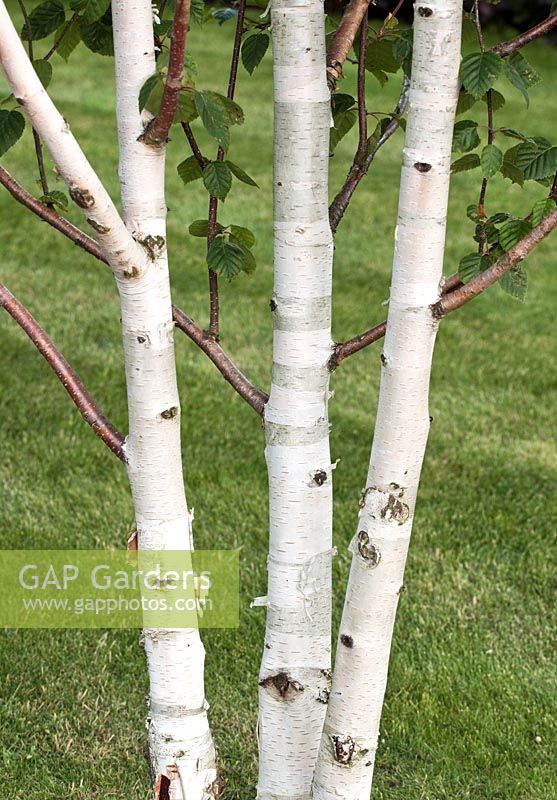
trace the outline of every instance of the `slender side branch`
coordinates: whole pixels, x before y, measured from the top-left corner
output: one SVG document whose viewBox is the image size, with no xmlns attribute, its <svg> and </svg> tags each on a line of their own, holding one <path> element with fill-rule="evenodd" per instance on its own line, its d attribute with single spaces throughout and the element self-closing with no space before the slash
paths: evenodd
<svg viewBox="0 0 557 800">
<path fill-rule="evenodd" d="M 353 44 L 356 34 L 361 25 L 362 21 L 368 10 L 370 0 L 350 0 L 345 10 L 340 23 L 332 38 L 327 56 L 327 80 L 330 91 L 334 91 L 337 81 L 343 77 L 342 69 L 343 65 Z"/>
<path fill-rule="evenodd" d="M 47 362 L 59 379 L 83 418 L 96 434 L 121 461 L 126 462 L 124 450 L 124 437 L 102 412 L 73 369 L 44 330 L 25 307 L 8 289 L 5 285 L 0 283 L 0 305 L 17 323 L 27 335 Z"/>
<path fill-rule="evenodd" d="M 557 208 L 544 219 L 503 256 L 487 269 L 465 284 L 442 297 L 433 307 L 434 317 L 439 318 L 460 307 L 480 294 L 496 282 L 505 274 L 527 257 L 530 252 L 557 226 Z"/>
<path fill-rule="evenodd" d="M 249 382 L 223 348 L 209 336 L 189 317 L 181 309 L 173 305 L 173 318 L 176 326 L 192 340 L 209 358 L 234 389 L 258 414 L 262 414 L 267 395 Z M 109 264 L 97 242 L 52 209 L 39 201 L 30 194 L 0 165 L 0 182 L 15 199 L 74 243 L 103 263 Z"/>
<path fill-rule="evenodd" d="M 360 181 L 367 173 L 378 151 L 392 136 L 400 126 L 398 119 L 392 118 L 384 132 L 375 145 L 367 152 L 359 147 L 344 183 L 330 205 L 329 210 L 329 220 L 332 232 L 335 233 L 342 218 Z M 405 112 L 407 104 L 409 87 L 409 79 L 405 76 L 400 97 L 394 110 L 393 117 L 399 117 Z"/>
<path fill-rule="evenodd" d="M 252 384 L 243 374 L 221 347 L 210 334 L 203 330 L 189 317 L 177 307 L 173 305 L 173 316 L 176 326 L 188 336 L 210 359 L 225 379 L 236 391 L 259 415 L 263 414 L 265 404 L 268 400 L 268 396 Z"/>
<path fill-rule="evenodd" d="M 162 146 L 166 143 L 169 131 L 174 119 L 182 85 L 186 40 L 190 15 L 190 0 L 177 0 L 173 20 L 168 69 L 160 110 L 156 117 L 151 120 L 142 137 L 145 144 L 157 147 Z"/>
<path fill-rule="evenodd" d="M 527 44 L 545 35 L 557 27 L 557 14 L 552 14 L 537 25 L 522 33 L 513 39 L 498 44 L 492 48 L 493 52 L 504 58 L 509 56 L 513 53 Z"/>
<path fill-rule="evenodd" d="M 241 45 L 242 38 L 244 31 L 244 24 L 246 5 L 246 0 L 240 0 L 237 18 L 227 93 L 227 98 L 233 100 L 235 92 Z M 208 273 L 209 277 L 209 334 L 217 343 L 219 338 L 219 304 L 218 273 L 209 267 Z M 218 198 L 212 195 L 209 202 L 207 246 L 210 247 L 214 240 L 217 232 L 218 208 Z M 225 153 L 224 149 L 219 146 L 217 153 L 217 161 L 223 161 Z M 199 159 L 188 136 L 195 158 Z"/>
</svg>

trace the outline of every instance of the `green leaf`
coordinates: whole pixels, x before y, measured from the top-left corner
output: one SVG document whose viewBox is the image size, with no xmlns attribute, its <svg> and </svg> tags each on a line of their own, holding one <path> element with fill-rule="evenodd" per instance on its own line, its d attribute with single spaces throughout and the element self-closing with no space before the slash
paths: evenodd
<svg viewBox="0 0 557 800">
<path fill-rule="evenodd" d="M 56 206 L 62 210 L 67 212 L 69 205 L 69 201 L 67 195 L 63 192 L 54 190 L 47 193 L 39 198 L 40 202 L 44 204 L 52 205 Z"/>
<path fill-rule="evenodd" d="M 246 260 L 246 250 L 237 239 L 230 241 L 230 237 L 226 234 L 220 233 L 214 239 L 207 252 L 207 266 L 227 279 L 230 280 L 243 270 Z"/>
<path fill-rule="evenodd" d="M 70 4 L 70 8 L 75 11 L 80 11 L 80 19 L 84 25 L 88 25 L 100 19 L 106 12 L 110 5 L 110 0 L 71 0 Z"/>
<path fill-rule="evenodd" d="M 499 110 L 504 106 L 506 101 L 504 96 L 499 92 L 497 90 L 491 89 L 491 95 L 492 107 L 495 112 Z M 487 92 L 482 99 L 483 101 L 487 103 Z"/>
<path fill-rule="evenodd" d="M 483 175 L 487 178 L 493 177 L 500 170 L 503 163 L 503 153 L 496 145 L 488 144 L 483 149 L 480 157 L 480 161 Z"/>
<path fill-rule="evenodd" d="M 140 90 L 138 100 L 140 112 L 145 108 L 154 114 L 158 113 L 163 92 L 164 84 L 161 74 L 156 72 L 147 79 Z"/>
<path fill-rule="evenodd" d="M 177 167 L 178 173 L 184 184 L 187 184 L 201 178 L 203 174 L 201 169 L 195 157 L 191 156 L 180 163 Z"/>
<path fill-rule="evenodd" d="M 110 8 L 102 18 L 88 25 L 83 24 L 80 20 L 80 29 L 81 37 L 86 47 L 92 51 L 101 55 L 110 56 L 114 55 L 112 21 Z"/>
<path fill-rule="evenodd" d="M 499 242 L 504 251 L 508 251 L 530 231 L 532 227 L 531 223 L 523 219 L 514 219 L 509 221 L 501 227 L 499 234 Z"/>
<path fill-rule="evenodd" d="M 196 109 L 207 132 L 226 150 L 229 144 L 229 115 L 224 105 L 220 96 L 213 92 L 209 91 L 196 91 L 194 96 Z"/>
<path fill-rule="evenodd" d="M 477 147 L 480 143 L 480 138 L 477 131 L 478 123 L 472 120 L 463 120 L 456 123 L 454 127 L 452 147 L 453 151 L 465 153 Z"/>
<path fill-rule="evenodd" d="M 517 265 L 499 279 L 499 284 L 503 290 L 512 297 L 521 301 L 524 301 L 527 293 L 527 275 L 526 271 L 521 265 Z"/>
<path fill-rule="evenodd" d="M 229 242 L 239 245 L 242 249 L 243 253 L 243 257 L 242 270 L 248 274 L 252 274 L 256 268 L 256 263 L 255 258 L 251 250 L 244 246 L 243 242 L 235 236 L 231 234 L 229 237 Z"/>
<path fill-rule="evenodd" d="M 356 109 L 350 109 L 347 111 L 342 112 L 334 117 L 334 126 L 331 130 L 330 135 L 330 153 L 333 154 L 340 140 L 349 132 L 356 122 L 358 115 Z"/>
<path fill-rule="evenodd" d="M 263 32 L 250 35 L 244 41 L 241 48 L 241 57 L 243 65 L 250 75 L 254 72 L 255 68 L 260 64 L 269 46 L 270 39 L 268 34 Z"/>
<path fill-rule="evenodd" d="M 233 174 L 237 179 L 246 184 L 252 186 L 259 188 L 258 185 L 247 173 L 234 163 L 228 160 L 224 163 L 226 163 Z"/>
<path fill-rule="evenodd" d="M 503 66 L 501 58 L 492 52 L 486 52 L 482 53 L 473 53 L 465 57 L 462 61 L 460 71 L 460 78 L 463 85 L 466 90 L 477 99 L 481 97 L 492 87 L 496 79 L 499 75 Z"/>
<path fill-rule="evenodd" d="M 65 30 L 62 38 L 60 39 L 61 36 L 65 27 L 64 25 L 59 28 L 55 35 L 55 40 L 59 40 L 56 52 L 63 60 L 67 62 L 69 58 L 81 40 L 81 35 L 78 21 L 74 20 Z"/>
<path fill-rule="evenodd" d="M 413 48 L 413 28 L 409 28 L 400 32 L 400 33 L 394 41 L 392 45 L 393 56 L 403 69 L 405 75 L 409 76 L 411 72 Z"/>
<path fill-rule="evenodd" d="M 366 69 L 374 74 L 377 72 L 388 73 L 396 73 L 400 67 L 400 63 L 393 51 L 393 45 L 388 39 L 381 39 L 371 44 L 367 47 L 365 65 Z"/>
<path fill-rule="evenodd" d="M 34 41 L 42 39 L 54 32 L 64 23 L 65 17 L 65 11 L 63 3 L 59 0 L 47 0 L 34 8 L 28 16 L 29 20 L 30 33 L 27 29 L 27 23 L 24 24 L 21 33 L 21 38 L 27 41 L 30 39 Z"/>
<path fill-rule="evenodd" d="M 23 132 L 25 125 L 25 120 L 22 114 L 18 111 L 14 111 L 0 110 L 0 156 L 4 155 L 20 138 Z"/>
<path fill-rule="evenodd" d="M 198 117 L 194 96 L 194 91 L 188 88 L 184 88 L 180 92 L 174 117 L 173 124 L 184 122 L 191 122 Z"/>
<path fill-rule="evenodd" d="M 199 219 L 192 222 L 189 227 L 189 233 L 193 236 L 203 238 L 208 238 L 208 220 L 204 219 Z M 216 228 L 217 234 L 224 230 L 223 226 L 217 222 L 216 224 Z"/>
<path fill-rule="evenodd" d="M 480 157 L 476 154 L 467 154 L 453 163 L 451 167 L 451 172 L 456 173 L 471 170 L 476 168 L 480 166 Z"/>
<path fill-rule="evenodd" d="M 232 176 L 231 171 L 226 163 L 218 161 L 211 161 L 203 168 L 203 182 L 210 195 L 225 201 L 225 199 L 231 187 L 232 181 Z"/>
<path fill-rule="evenodd" d="M 252 231 L 244 227 L 235 225 L 230 225 L 230 231 L 232 235 L 242 243 L 245 247 L 250 248 L 254 246 L 256 241 L 255 236 Z"/>
<path fill-rule="evenodd" d="M 525 99 L 527 107 L 529 104 L 529 100 L 528 89 L 540 81 L 541 77 L 520 52 L 515 52 L 505 61 L 505 75 L 510 82 L 521 92 Z"/>
<path fill-rule="evenodd" d="M 557 171 L 557 147 L 549 145 L 541 145 L 536 142 L 525 142 L 517 147 L 515 163 L 517 167 L 522 170 L 526 179 L 532 180 L 536 180 L 548 177 Z"/>
<path fill-rule="evenodd" d="M 509 138 L 517 139 L 524 142 L 528 142 L 535 143 L 535 140 L 528 136 L 515 129 L 509 128 L 502 128 L 499 129 L 501 133 Z"/>
<path fill-rule="evenodd" d="M 462 258 L 459 264 L 458 272 L 460 280 L 465 284 L 482 271 L 482 257 L 478 252 L 468 254 Z"/>
<path fill-rule="evenodd" d="M 46 89 L 50 83 L 52 78 L 53 70 L 52 65 L 47 61 L 43 59 L 33 61 L 33 66 L 44 88 Z"/>
<path fill-rule="evenodd" d="M 190 15 L 191 20 L 198 25 L 200 26 L 204 23 L 206 13 L 204 0 L 191 0 Z"/>
<path fill-rule="evenodd" d="M 245 118 L 243 109 L 234 101 L 222 95 L 215 93 L 215 95 L 222 103 L 228 115 L 230 125 L 243 124 Z"/>
<path fill-rule="evenodd" d="M 525 179 L 523 171 L 517 167 L 513 160 L 507 158 L 508 150 L 504 157 L 501 169 L 501 173 L 503 177 L 520 186 L 522 186 Z"/>
<path fill-rule="evenodd" d="M 356 104 L 356 101 L 354 97 L 348 94 L 340 92 L 335 92 L 331 97 L 331 107 L 333 118 L 346 111 L 353 108 Z"/>
<path fill-rule="evenodd" d="M 536 226 L 556 208 L 557 204 L 552 198 L 543 198 L 535 203 L 532 212 L 531 217 L 532 225 Z"/>
<path fill-rule="evenodd" d="M 461 88 L 458 99 L 456 111 L 457 116 L 467 111 L 476 103 L 476 99 L 468 92 L 462 88 Z"/>
</svg>

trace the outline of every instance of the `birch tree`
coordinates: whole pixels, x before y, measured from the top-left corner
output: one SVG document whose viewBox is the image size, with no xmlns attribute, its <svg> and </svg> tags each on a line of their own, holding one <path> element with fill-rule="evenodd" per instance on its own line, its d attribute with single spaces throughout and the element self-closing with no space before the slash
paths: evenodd
<svg viewBox="0 0 557 800">
<path fill-rule="evenodd" d="M 182 0 L 154 11 L 147 0 L 71 3 L 70 15 L 59 0 L 46 0 L 29 12 L 22 0 L 23 30 L 17 32 L 5 4 L 0 1 L 0 62 L 16 103 L 0 111 L 0 156 L 16 144 L 29 120 L 42 195 L 36 198 L 0 165 L 0 181 L 17 201 L 112 270 L 120 298 L 129 431 L 125 437 L 102 411 L 48 334 L 4 284 L 0 284 L 0 305 L 25 332 L 55 372 L 86 422 L 126 467 L 136 516 L 129 544 L 147 550 L 192 550 L 192 516 L 186 503 L 180 437 L 180 409 L 174 350 L 174 329 L 186 333 L 263 422 L 269 485 L 268 593 L 253 602 L 267 610 L 259 684 L 259 800 L 362 799 L 369 797 L 397 603 L 401 588 L 429 426 L 428 388 L 438 321 L 497 282 L 511 295 L 523 296 L 527 280 L 522 262 L 557 225 L 557 148 L 535 134 L 497 127 L 495 81 L 501 75 L 526 96 L 537 77 L 519 49 L 557 26 L 557 14 L 514 39 L 486 50 L 477 2 L 471 12 L 479 49 L 460 60 L 461 3 L 454 0 L 416 2 L 413 35 L 395 20 L 401 1 L 376 30 L 369 27 L 367 1 L 351 0 L 325 46 L 326 22 L 321 0 L 272 0 L 270 18 L 251 19 L 244 4 L 207 13 L 201 3 Z M 240 61 L 251 74 L 265 56 L 272 37 L 274 68 L 274 265 L 272 378 L 269 395 L 252 383 L 221 345 L 219 280 L 231 280 L 256 268 L 253 233 L 243 224 L 223 224 L 219 206 L 237 181 L 255 187 L 247 171 L 228 158 L 228 146 L 245 116 L 234 99 Z M 146 629 L 142 635 L 150 681 L 148 733 L 152 789 L 156 800 L 210 800 L 223 792 L 204 694 L 204 651 L 198 629 Z M 341 343 L 331 341 L 332 238 L 362 180 L 398 129 L 406 128 L 388 319 Z M 331 688 L 332 471 L 328 417 L 329 375 L 348 357 L 384 337 L 379 399 L 366 485 L 361 501 Z M 46 90 L 55 52 L 68 59 L 80 39 L 95 53 L 114 56 L 121 215 Z M 205 331 L 171 301 L 166 230 L 165 154 L 170 134 L 180 136 L 191 153 L 175 166 L 189 192 L 203 183 L 208 198 L 207 219 L 192 221 L 189 233 L 207 240 L 208 325 Z M 198 22 L 208 17 L 236 21 L 230 69 L 223 95 L 197 87 L 186 48 Z M 474 226 L 474 251 L 464 256 L 456 273 L 442 278 L 450 172 L 481 170 L 478 201 L 466 211 Z M 488 207 L 490 180 L 543 183 L 545 195 L 522 218 Z M 355 126 L 358 144 L 344 182 L 328 204 L 328 164 L 338 142 Z M 391 113 L 370 113 L 366 75 L 383 84 L 389 74 L 400 79 L 400 99 Z M 82 210 L 90 236 L 64 217 L 65 195 L 50 188 L 42 147 L 48 151 L 72 201 Z M 454 116 L 483 101 L 486 109 L 485 144 L 473 119 L 454 123 Z M 357 61 L 355 96 L 345 91 L 343 66 L 348 58 Z M 201 124 L 214 140 L 214 157 L 202 152 L 196 131 Z M 37 42 L 50 41 L 46 54 L 37 59 Z M 499 144 L 509 136 L 514 142 L 504 153 Z M 461 154 L 451 167 L 451 150 Z"/>
</svg>

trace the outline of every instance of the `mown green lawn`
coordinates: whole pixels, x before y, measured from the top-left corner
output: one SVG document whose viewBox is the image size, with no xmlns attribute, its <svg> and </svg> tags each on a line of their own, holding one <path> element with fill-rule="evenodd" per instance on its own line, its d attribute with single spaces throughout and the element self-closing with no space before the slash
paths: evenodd
<svg viewBox="0 0 557 800">
<path fill-rule="evenodd" d="M 530 260 L 530 288 L 525 305 L 510 299 L 497 287 L 441 324 L 431 392 L 432 430 L 425 464 L 404 593 L 399 611 L 373 796 L 385 800 L 557 800 L 556 559 L 557 494 L 556 239 L 546 241 Z M 0 634 L 0 787 L 4 796 L 19 800 L 147 798 L 148 777 L 144 756 L 146 672 L 137 632 L 9 631 Z M 183 445 L 189 505 L 194 506 L 198 548 L 242 548 L 241 629 L 207 633 L 207 692 L 229 800 L 254 798 L 257 673 L 264 625 L 263 611 L 250 608 L 250 599 L 265 592 L 267 507 L 262 425 L 189 340 L 177 333 L 177 355 L 183 414 Z M 123 548 L 133 516 L 124 469 L 83 423 L 56 379 L 21 331 L 5 314 L 0 315 L 0 526 L 3 548 Z M 27 213 L 3 191 L 0 195 L 1 279 L 24 301 L 57 342 L 120 430 L 127 427 L 117 293 L 108 271 Z M 252 78 L 241 70 L 237 99 L 247 111 L 243 131 L 235 130 L 230 155 L 260 183 L 261 191 L 237 185 L 221 212 L 221 220 L 250 226 L 257 234 L 257 273 L 222 286 L 222 343 L 259 386 L 269 385 L 271 333 L 268 299 L 272 288 L 271 172 L 272 66 L 269 55 Z M 334 284 L 335 336 L 342 340 L 384 317 L 388 291 L 402 137 L 397 133 L 363 183 L 337 235 Z M 332 454 L 340 460 L 335 474 L 336 614 L 338 620 L 349 563 L 347 546 L 355 528 L 358 498 L 365 479 L 379 378 L 378 347 L 350 358 L 333 376 Z M 117 187 L 112 60 L 92 56 L 81 45 L 66 69 L 58 67 L 51 93 L 115 198 Z M 203 241 L 187 235 L 188 223 L 206 214 L 206 197 L 200 183 L 183 188 L 174 166 L 189 153 L 177 129 L 168 151 L 169 244 L 175 303 L 206 325 L 207 304 Z M 532 91 L 531 109 L 512 88 L 500 122 L 549 138 L 555 135 L 557 54 L 538 43 L 526 52 L 546 82 Z M 194 29 L 190 38 L 203 87 L 225 91 L 232 27 Z M 477 173 L 454 177 L 445 272 L 453 272 L 461 256 L 473 249 L 472 228 L 463 211 L 477 196 Z M 536 185 L 523 192 L 498 179 L 490 186 L 488 211 L 526 212 L 545 190 Z M 29 131 L 2 162 L 32 191 L 37 190 Z M 343 180 L 354 144 L 354 131 L 331 160 L 331 191 Z M 397 78 L 383 92 L 370 80 L 369 109 L 391 110 L 398 92 Z"/>
</svg>

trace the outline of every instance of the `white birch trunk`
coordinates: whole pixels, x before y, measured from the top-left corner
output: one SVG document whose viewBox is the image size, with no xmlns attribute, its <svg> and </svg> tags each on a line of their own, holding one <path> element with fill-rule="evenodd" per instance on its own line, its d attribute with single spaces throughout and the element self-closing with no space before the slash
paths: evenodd
<svg viewBox="0 0 557 800">
<path fill-rule="evenodd" d="M 416 3 L 413 65 L 402 173 L 387 332 L 383 349 L 380 394 L 368 475 L 356 534 L 351 545 L 353 557 L 341 626 L 332 688 L 313 787 L 314 800 L 369 800 L 397 601 L 401 591 L 418 487 L 430 422 L 428 403 L 430 371 L 437 326 L 429 307 L 439 299 L 445 236 L 453 123 L 458 91 L 462 0 L 430 0 Z"/>
<path fill-rule="evenodd" d="M 330 633 L 332 534 L 332 470 L 329 451 L 328 394 L 329 372 L 327 365 L 332 349 L 331 318 L 332 237 L 328 220 L 328 154 L 330 119 L 330 102 L 326 79 L 323 0 L 272 0 L 275 111 L 274 180 L 275 281 L 272 302 L 274 327 L 272 387 L 265 410 L 266 454 L 269 481 L 270 529 L 267 597 L 257 602 L 267 605 L 267 623 L 260 677 L 258 737 L 260 750 L 258 797 L 262 800 L 305 800 L 309 797 L 330 682 Z"/>
<path fill-rule="evenodd" d="M 125 446 L 140 543 L 144 549 L 191 549 L 191 521 L 185 498 L 181 465 L 179 411 L 172 336 L 173 327 L 166 255 L 164 188 L 164 153 L 148 151 L 134 140 L 142 130 L 136 97 L 143 82 L 154 70 L 150 3 L 129 3 L 129 15 L 122 5 L 115 9 L 115 16 L 127 31 L 127 40 L 119 50 L 119 113 L 127 116 L 121 127 L 123 199 L 130 231 L 126 228 L 109 196 L 72 135 L 68 125 L 49 98 L 30 63 L 5 6 L 0 0 L 0 61 L 14 95 L 46 145 L 75 202 L 82 208 L 112 268 L 120 291 L 128 398 L 130 433 Z M 217 791 L 214 747 L 209 732 L 203 688 L 203 649 L 197 631 L 163 631 L 146 631 L 145 643 L 151 680 L 150 701 L 150 746 L 154 770 L 170 779 L 170 800 L 209 800 Z"/>
<path fill-rule="evenodd" d="M 139 90 L 155 69 L 151 0 L 113 0 L 112 7 L 116 65 L 117 117 L 120 158 L 119 172 L 125 224 L 133 237 L 147 248 L 151 266 L 144 277 L 130 283 L 119 282 L 128 398 L 129 424 L 126 451 L 140 549 L 173 550 L 193 549 L 191 517 L 187 507 L 183 481 L 180 435 L 180 408 L 176 378 L 171 301 L 166 243 L 166 208 L 164 188 L 165 147 L 148 147 L 139 140 L 147 120 L 141 120 L 138 103 Z M 217 792 L 216 756 L 209 728 L 204 690 L 204 649 L 197 629 L 144 630 L 144 643 L 150 678 L 149 718 L 148 723 L 150 757 L 155 779 L 162 774 L 171 780 L 169 791 L 171 800 L 205 800 Z"/>
</svg>

